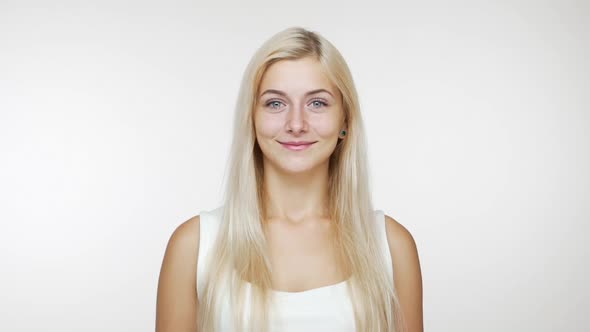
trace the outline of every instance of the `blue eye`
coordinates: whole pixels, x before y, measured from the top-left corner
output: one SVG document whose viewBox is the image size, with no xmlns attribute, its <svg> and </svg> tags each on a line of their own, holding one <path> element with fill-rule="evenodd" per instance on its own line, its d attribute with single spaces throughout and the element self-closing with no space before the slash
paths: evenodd
<svg viewBox="0 0 590 332">
<path fill-rule="evenodd" d="M 277 100 L 271 100 L 265 104 L 266 106 L 271 108 L 273 109 L 277 109 L 281 106 L 282 102 Z"/>
<path fill-rule="evenodd" d="M 315 108 L 323 107 L 327 106 L 327 103 L 321 100 L 314 100 L 311 102 L 312 106 L 317 107 Z"/>
</svg>

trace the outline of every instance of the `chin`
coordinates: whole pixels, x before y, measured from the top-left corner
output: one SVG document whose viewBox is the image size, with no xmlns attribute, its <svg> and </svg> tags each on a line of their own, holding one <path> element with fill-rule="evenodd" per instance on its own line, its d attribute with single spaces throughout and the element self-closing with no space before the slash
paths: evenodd
<svg viewBox="0 0 590 332">
<path fill-rule="evenodd" d="M 289 167 L 287 168 L 283 167 L 281 168 L 285 173 L 296 174 L 301 174 L 306 173 L 313 169 L 313 167 L 299 167 L 297 168 L 293 167 Z"/>
<path fill-rule="evenodd" d="M 262 152 L 264 156 L 265 162 L 269 164 L 269 166 L 274 168 L 283 173 L 295 174 L 308 172 L 324 164 L 318 158 L 317 154 L 313 154 L 305 155 L 305 151 L 300 155 L 287 151 L 282 146 L 278 149 L 264 149 Z M 329 159 L 329 156 L 326 157 L 326 163 Z"/>
<path fill-rule="evenodd" d="M 303 161 L 305 160 L 283 160 L 276 162 L 274 166 L 279 169 L 283 172 L 293 174 L 297 174 L 306 173 L 318 168 L 323 163 L 319 163 L 316 161 L 312 162 L 309 160 Z"/>
</svg>

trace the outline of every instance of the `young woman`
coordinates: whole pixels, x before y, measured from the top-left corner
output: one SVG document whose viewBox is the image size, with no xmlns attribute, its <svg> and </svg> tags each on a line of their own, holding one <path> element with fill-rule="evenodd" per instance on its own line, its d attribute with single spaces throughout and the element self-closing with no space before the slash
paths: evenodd
<svg viewBox="0 0 590 332">
<path fill-rule="evenodd" d="M 203 212 L 178 226 L 169 240 L 159 278 L 156 325 L 157 332 L 200 331 L 423 331 L 421 270 L 416 245 L 410 232 L 392 218 L 373 208 L 368 182 L 365 135 L 356 90 L 347 64 L 334 46 L 319 34 L 295 26 L 280 32 L 263 44 L 248 64 L 242 83 L 236 108 L 229 174 L 223 206 Z"/>
</svg>

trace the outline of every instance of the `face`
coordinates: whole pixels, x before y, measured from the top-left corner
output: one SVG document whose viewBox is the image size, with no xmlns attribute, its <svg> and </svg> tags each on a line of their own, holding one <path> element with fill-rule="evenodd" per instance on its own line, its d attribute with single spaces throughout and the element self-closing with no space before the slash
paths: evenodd
<svg viewBox="0 0 590 332">
<path fill-rule="evenodd" d="M 277 167 L 283 171 L 291 173 L 305 172 L 320 166 L 326 166 L 339 138 L 341 131 L 346 129 L 341 95 L 338 90 L 323 73 L 319 61 L 310 57 L 294 60 L 282 60 L 271 65 L 264 74 L 261 81 L 254 114 L 254 122 L 257 140 L 263 154 L 265 166 Z"/>
</svg>

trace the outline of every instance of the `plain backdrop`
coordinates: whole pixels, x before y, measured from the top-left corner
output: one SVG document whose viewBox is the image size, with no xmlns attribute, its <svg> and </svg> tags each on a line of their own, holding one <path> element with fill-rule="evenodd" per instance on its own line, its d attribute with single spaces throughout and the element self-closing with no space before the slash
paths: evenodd
<svg viewBox="0 0 590 332">
<path fill-rule="evenodd" d="M 233 111 L 244 68 L 255 50 L 274 33 L 291 26 L 301 26 L 321 33 L 340 50 L 350 67 L 358 89 L 369 142 L 369 161 L 374 205 L 404 225 L 414 235 L 419 251 L 423 275 L 425 327 L 427 331 L 584 331 L 590 329 L 589 251 L 590 193 L 590 7 L 587 1 L 430 1 L 344 4 L 313 1 L 213 3 L 154 1 L 0 1 L 0 331 L 153 331 L 157 282 L 166 243 L 176 226 L 200 212 L 219 207 L 229 149 Z"/>
</svg>

